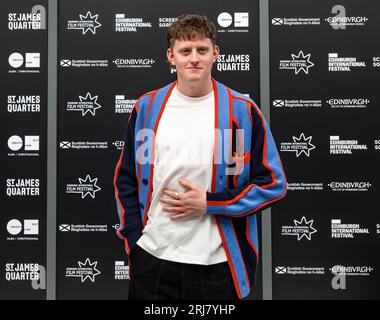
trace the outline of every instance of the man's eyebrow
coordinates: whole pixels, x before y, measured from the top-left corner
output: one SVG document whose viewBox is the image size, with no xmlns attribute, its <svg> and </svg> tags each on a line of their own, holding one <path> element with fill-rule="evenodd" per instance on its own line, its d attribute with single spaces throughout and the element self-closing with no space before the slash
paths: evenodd
<svg viewBox="0 0 380 320">
<path fill-rule="evenodd" d="M 178 50 L 180 51 L 189 50 L 193 47 L 183 47 Z M 204 49 L 208 50 L 209 48 L 206 46 L 198 46 L 195 48 L 200 49 Z"/>
</svg>

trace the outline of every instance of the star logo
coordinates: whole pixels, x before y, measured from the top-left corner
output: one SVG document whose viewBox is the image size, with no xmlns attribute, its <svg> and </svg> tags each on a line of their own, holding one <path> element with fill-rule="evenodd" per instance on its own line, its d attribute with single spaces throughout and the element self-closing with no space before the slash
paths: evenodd
<svg viewBox="0 0 380 320">
<path fill-rule="evenodd" d="M 88 278 L 91 282 L 95 282 L 95 276 L 99 275 L 101 273 L 97 268 L 97 264 L 98 262 L 96 261 L 92 263 L 91 262 L 89 258 L 87 258 L 84 262 L 78 261 L 78 266 L 80 267 L 70 267 L 66 269 L 66 277 L 72 277 L 81 278 L 81 282 L 84 282 Z"/>
<path fill-rule="evenodd" d="M 80 188 L 82 195 L 82 199 L 86 197 L 88 193 L 92 198 L 95 198 L 95 193 L 101 189 L 100 187 L 96 185 L 97 183 L 98 178 L 91 179 L 90 175 L 87 175 L 85 179 L 83 179 L 79 178 Z"/>
<path fill-rule="evenodd" d="M 89 111 L 94 117 L 95 115 L 95 111 L 100 108 L 101 108 L 101 105 L 97 103 L 98 97 L 99 96 L 94 96 L 93 98 L 89 92 L 88 92 L 85 97 L 81 96 L 79 96 L 79 97 L 81 104 L 81 108 L 78 109 L 82 111 L 82 116 L 85 116 Z"/>
<path fill-rule="evenodd" d="M 302 50 L 297 54 L 299 55 L 291 54 L 293 61 L 293 62 L 295 73 L 296 74 L 298 74 L 301 70 L 305 72 L 305 74 L 308 74 L 308 69 L 314 65 L 310 60 L 311 54 L 309 54 L 305 55 Z M 294 62 L 297 62 L 297 64 L 294 64 Z"/>
<path fill-rule="evenodd" d="M 316 148 L 315 147 L 311 142 L 312 136 L 311 136 L 307 138 L 305 137 L 304 133 L 301 133 L 300 137 L 298 138 L 294 136 L 293 137 L 294 144 L 295 143 L 305 146 L 302 148 L 298 148 L 295 150 L 293 151 L 296 151 L 296 156 L 299 157 L 299 155 L 303 153 L 308 157 L 310 156 L 310 151 Z M 306 142 L 306 146 L 305 144 Z"/>
<path fill-rule="evenodd" d="M 81 282 L 83 282 L 88 278 L 90 281 L 95 282 L 95 276 L 101 273 L 97 268 L 96 270 L 97 264 L 98 262 L 96 261 L 92 263 L 91 263 L 89 258 L 87 258 L 84 263 L 78 261 L 79 268 L 84 269 L 88 272 L 83 272 L 83 274 L 81 276 Z"/>
<path fill-rule="evenodd" d="M 100 27 L 102 25 L 97 21 L 98 17 L 98 14 L 94 15 L 93 16 L 89 10 L 86 14 L 86 15 L 79 14 L 81 15 L 79 15 L 81 23 L 85 23 L 85 26 L 82 27 L 82 33 L 83 35 L 90 31 L 94 34 L 96 33 L 96 29 Z"/>
<path fill-rule="evenodd" d="M 303 152 L 308 158 L 310 155 L 310 151 L 316 148 L 311 142 L 312 136 L 306 138 L 304 134 L 305 133 L 301 133 L 300 137 L 298 138 L 294 136 L 291 138 L 293 138 L 293 142 L 282 142 L 281 145 L 281 151 L 284 152 L 296 152 L 296 156 L 299 157 Z"/>
<path fill-rule="evenodd" d="M 294 220 L 295 226 L 298 230 L 297 235 L 297 239 L 298 241 L 302 239 L 304 237 L 309 240 L 311 240 L 311 235 L 317 232 L 317 230 L 316 229 L 312 227 L 313 223 L 313 220 L 308 221 L 307 222 L 305 217 L 302 217 L 302 219 L 300 221 Z"/>
</svg>

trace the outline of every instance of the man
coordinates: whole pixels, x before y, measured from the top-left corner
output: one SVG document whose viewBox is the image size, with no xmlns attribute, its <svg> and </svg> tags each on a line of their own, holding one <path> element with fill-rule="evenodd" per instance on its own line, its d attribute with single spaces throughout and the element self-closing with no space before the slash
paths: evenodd
<svg viewBox="0 0 380 320">
<path fill-rule="evenodd" d="M 219 54 L 219 49 L 215 42 L 216 30 L 212 22 L 205 16 L 187 14 L 179 17 L 168 30 L 167 58 L 172 68 L 176 69 L 177 81 L 159 89 L 147 93 L 138 99 L 128 121 L 124 147 L 115 171 L 114 185 L 120 223 L 117 233 L 125 242 L 125 247 L 130 259 L 130 276 L 129 299 L 241 299 L 248 295 L 254 284 L 258 256 L 257 213 L 285 196 L 286 192 L 286 180 L 271 132 L 256 104 L 252 100 L 216 81 L 211 75 L 211 69 Z"/>
</svg>

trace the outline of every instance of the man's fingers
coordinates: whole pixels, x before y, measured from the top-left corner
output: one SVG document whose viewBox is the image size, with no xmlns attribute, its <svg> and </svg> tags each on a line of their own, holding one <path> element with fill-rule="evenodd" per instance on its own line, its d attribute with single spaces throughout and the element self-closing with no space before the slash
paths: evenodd
<svg viewBox="0 0 380 320">
<path fill-rule="evenodd" d="M 168 204 L 174 206 L 180 206 L 182 204 L 181 200 L 176 200 L 172 198 L 166 198 L 162 197 L 161 196 L 160 201 L 166 204 Z"/>
<path fill-rule="evenodd" d="M 176 220 L 185 218 L 189 216 L 189 214 L 184 213 L 180 213 L 182 214 L 179 214 L 171 216 L 172 221 L 173 220 Z"/>
<path fill-rule="evenodd" d="M 168 212 L 172 212 L 183 213 L 184 211 L 185 210 L 181 207 L 163 207 L 163 210 Z"/>
<path fill-rule="evenodd" d="M 180 199 L 177 199 L 176 195 L 177 193 L 178 192 L 178 197 L 182 196 L 181 195 L 181 193 L 180 192 L 171 190 L 169 189 L 165 189 L 164 188 L 163 193 L 169 196 L 174 199 L 178 200 Z"/>
</svg>

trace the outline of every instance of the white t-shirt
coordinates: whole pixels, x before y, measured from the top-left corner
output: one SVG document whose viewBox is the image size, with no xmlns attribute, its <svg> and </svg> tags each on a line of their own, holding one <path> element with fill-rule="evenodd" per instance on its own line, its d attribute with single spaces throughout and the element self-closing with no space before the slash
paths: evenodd
<svg viewBox="0 0 380 320">
<path fill-rule="evenodd" d="M 184 263 L 209 265 L 227 261 L 227 257 L 225 252 L 214 216 L 209 215 L 173 220 L 169 219 L 173 212 L 166 212 L 162 211 L 163 203 L 158 200 L 163 196 L 163 189 L 168 188 L 176 190 L 181 193 L 187 190 L 177 181 L 182 178 L 186 179 L 199 186 L 204 190 L 211 191 L 214 139 L 214 128 L 215 116 L 213 92 L 205 96 L 197 98 L 188 97 L 180 93 L 175 86 L 163 111 L 156 134 L 153 185 L 153 189 L 147 223 L 137 244 L 151 254 L 161 259 Z"/>
</svg>

